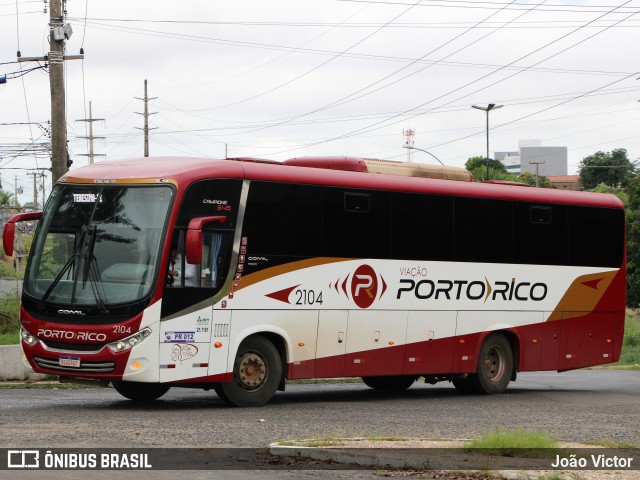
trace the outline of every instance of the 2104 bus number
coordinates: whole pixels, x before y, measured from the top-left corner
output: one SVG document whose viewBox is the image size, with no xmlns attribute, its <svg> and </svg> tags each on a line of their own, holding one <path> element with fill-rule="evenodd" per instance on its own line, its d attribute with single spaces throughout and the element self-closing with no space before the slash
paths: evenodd
<svg viewBox="0 0 640 480">
<path fill-rule="evenodd" d="M 322 297 L 323 296 L 322 291 L 318 292 L 314 290 L 299 289 L 294 291 L 296 305 L 314 305 L 318 304 L 322 305 L 323 302 Z"/>
</svg>

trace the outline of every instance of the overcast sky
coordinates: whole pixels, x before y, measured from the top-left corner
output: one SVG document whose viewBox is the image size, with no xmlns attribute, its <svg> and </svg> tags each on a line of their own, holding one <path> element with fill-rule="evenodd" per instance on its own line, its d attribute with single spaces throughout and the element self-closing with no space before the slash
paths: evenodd
<svg viewBox="0 0 640 480">
<path fill-rule="evenodd" d="M 86 123 L 76 121 L 88 117 L 88 102 L 92 101 L 94 124 L 94 135 L 107 138 L 94 144 L 98 162 L 143 155 L 142 110 L 143 82 L 148 79 L 150 102 L 150 155 L 207 156 L 249 156 L 282 160 L 296 156 L 345 155 L 405 161 L 403 129 L 415 129 L 414 146 L 428 151 L 448 165 L 462 166 L 470 156 L 485 156 L 485 114 L 470 105 L 503 104 L 503 108 L 490 113 L 490 151 L 517 151 L 519 140 L 539 139 L 543 146 L 568 146 L 569 173 L 574 173 L 582 158 L 595 152 L 626 148 L 632 161 L 640 158 L 640 0 L 549 1 L 376 0 L 188 0 L 181 2 L 161 0 L 69 0 L 65 8 L 74 33 L 65 46 L 68 55 L 85 51 L 85 59 L 66 61 L 67 116 L 69 147 L 74 169 L 87 164 Z M 46 142 L 42 128 L 50 118 L 49 74 L 36 63 L 15 63 L 18 49 L 25 58 L 48 53 L 48 17 L 43 0 L 0 0 L 0 73 L 11 77 L 0 88 L 0 170 L 4 189 L 13 192 L 15 175 L 25 191 L 19 200 L 28 202 L 33 196 L 32 178 L 25 169 L 51 167 L 47 156 L 6 154 L 21 145 Z M 412 162 L 435 163 L 431 156 L 414 150 Z"/>
</svg>

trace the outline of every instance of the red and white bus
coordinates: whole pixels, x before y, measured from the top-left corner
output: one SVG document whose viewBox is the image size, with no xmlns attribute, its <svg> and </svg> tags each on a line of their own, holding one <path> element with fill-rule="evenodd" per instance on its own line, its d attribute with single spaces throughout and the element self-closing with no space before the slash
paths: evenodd
<svg viewBox="0 0 640 480">
<path fill-rule="evenodd" d="M 213 388 L 221 398 L 235 406 L 264 405 L 290 379 L 360 377 L 373 389 L 401 390 L 409 387 L 420 377 L 428 382 L 449 381 L 462 392 L 502 393 L 518 372 L 572 369 L 618 361 L 622 345 L 625 309 L 625 229 L 623 204 L 611 195 L 471 182 L 467 171 L 351 158 L 297 158 L 280 163 L 246 158 L 224 160 L 175 158 L 136 159 L 97 164 L 68 172 L 55 186 L 43 212 L 16 215 L 4 229 L 4 251 L 12 253 L 15 222 L 39 219 L 25 274 L 20 317 L 24 359 L 37 372 L 61 376 L 61 380 L 111 382 L 117 391 L 131 400 L 156 400 L 171 387 Z"/>
</svg>

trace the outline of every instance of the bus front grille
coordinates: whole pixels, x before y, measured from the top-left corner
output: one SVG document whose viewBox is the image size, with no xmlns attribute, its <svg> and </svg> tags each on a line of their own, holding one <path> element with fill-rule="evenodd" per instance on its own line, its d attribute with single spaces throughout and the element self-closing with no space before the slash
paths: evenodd
<svg viewBox="0 0 640 480">
<path fill-rule="evenodd" d="M 45 340 L 39 339 L 45 345 L 47 349 L 54 350 L 69 352 L 75 352 L 96 353 L 102 349 L 106 344 L 84 344 L 72 343 L 54 342 L 49 340 Z"/>
<path fill-rule="evenodd" d="M 36 356 L 34 359 L 38 366 L 45 369 L 83 373 L 112 373 L 115 368 L 115 362 L 85 361 L 81 361 L 80 367 L 60 366 L 58 358 L 45 358 Z"/>
</svg>

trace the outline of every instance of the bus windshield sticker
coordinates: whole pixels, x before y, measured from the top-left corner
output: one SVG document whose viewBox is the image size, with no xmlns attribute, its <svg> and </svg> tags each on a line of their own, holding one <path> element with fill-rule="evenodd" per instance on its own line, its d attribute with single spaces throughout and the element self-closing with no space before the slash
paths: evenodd
<svg viewBox="0 0 640 480">
<path fill-rule="evenodd" d="M 97 199 L 98 203 L 102 203 L 102 199 L 101 195 L 99 195 L 92 193 L 72 193 L 73 197 L 74 203 L 95 203 Z"/>
</svg>

